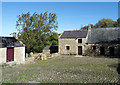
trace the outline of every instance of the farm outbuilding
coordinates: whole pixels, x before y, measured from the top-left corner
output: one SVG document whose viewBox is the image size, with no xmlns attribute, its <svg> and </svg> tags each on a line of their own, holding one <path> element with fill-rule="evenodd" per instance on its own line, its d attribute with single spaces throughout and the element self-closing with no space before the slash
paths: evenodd
<svg viewBox="0 0 120 85">
<path fill-rule="evenodd" d="M 2 63 L 12 62 L 13 61 L 17 63 L 15 64 L 19 64 L 24 63 L 25 59 L 25 45 L 20 41 L 15 38 L 16 37 L 10 36 L 6 36 L 0 35 L 0 63 L 4 64 Z"/>
</svg>

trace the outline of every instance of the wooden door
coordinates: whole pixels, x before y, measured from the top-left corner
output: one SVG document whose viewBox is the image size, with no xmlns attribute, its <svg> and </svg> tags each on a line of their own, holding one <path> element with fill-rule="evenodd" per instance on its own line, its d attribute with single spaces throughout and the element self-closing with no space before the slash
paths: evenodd
<svg viewBox="0 0 120 85">
<path fill-rule="evenodd" d="M 12 48 L 7 48 L 7 59 L 6 60 L 7 62 L 14 61 L 14 48 L 10 47 Z"/>
<path fill-rule="evenodd" d="M 78 46 L 78 55 L 82 55 L 82 46 Z"/>
</svg>

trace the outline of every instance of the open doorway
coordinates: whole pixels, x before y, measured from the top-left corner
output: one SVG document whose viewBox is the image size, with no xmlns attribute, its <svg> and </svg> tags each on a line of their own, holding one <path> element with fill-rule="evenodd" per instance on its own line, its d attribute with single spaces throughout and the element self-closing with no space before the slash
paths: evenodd
<svg viewBox="0 0 120 85">
<path fill-rule="evenodd" d="M 105 47 L 100 47 L 100 55 L 105 55 Z"/>
<path fill-rule="evenodd" d="M 109 50 L 109 52 L 110 56 L 114 56 L 114 47 L 110 47 Z"/>
</svg>

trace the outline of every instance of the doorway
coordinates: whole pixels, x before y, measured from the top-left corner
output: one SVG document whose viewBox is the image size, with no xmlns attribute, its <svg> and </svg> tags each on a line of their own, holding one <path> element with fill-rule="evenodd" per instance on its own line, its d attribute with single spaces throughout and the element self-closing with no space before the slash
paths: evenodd
<svg viewBox="0 0 120 85">
<path fill-rule="evenodd" d="M 114 56 L 114 47 L 110 47 L 109 50 L 109 52 L 110 56 Z"/>
<path fill-rule="evenodd" d="M 78 55 L 82 55 L 82 46 L 78 46 Z"/>
<path fill-rule="evenodd" d="M 105 47 L 100 47 L 100 55 L 105 55 Z"/>
<path fill-rule="evenodd" d="M 7 56 L 6 54 L 7 58 L 6 60 L 7 62 L 14 61 L 14 48 L 13 47 L 9 47 L 8 49 L 7 47 Z"/>
</svg>

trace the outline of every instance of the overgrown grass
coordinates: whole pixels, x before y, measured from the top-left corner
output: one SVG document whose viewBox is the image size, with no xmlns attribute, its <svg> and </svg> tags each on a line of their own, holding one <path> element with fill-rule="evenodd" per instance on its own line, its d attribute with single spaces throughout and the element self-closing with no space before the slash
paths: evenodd
<svg viewBox="0 0 120 85">
<path fill-rule="evenodd" d="M 81 58 L 72 56 L 62 55 L 59 57 L 55 57 L 51 59 L 47 60 L 40 61 L 36 61 L 36 63 L 32 64 L 21 65 L 14 68 L 4 68 L 3 70 L 2 81 L 5 82 L 9 82 L 7 83 L 13 82 L 22 83 L 26 83 L 30 81 L 32 81 L 44 83 L 117 83 L 119 79 L 119 75 L 117 73 L 116 68 L 118 63 L 118 59 L 116 58 L 101 58 L 87 57 L 85 56 Z"/>
</svg>

